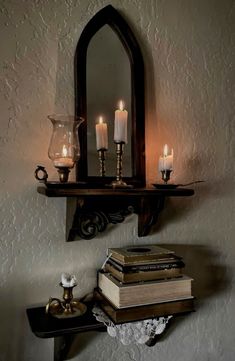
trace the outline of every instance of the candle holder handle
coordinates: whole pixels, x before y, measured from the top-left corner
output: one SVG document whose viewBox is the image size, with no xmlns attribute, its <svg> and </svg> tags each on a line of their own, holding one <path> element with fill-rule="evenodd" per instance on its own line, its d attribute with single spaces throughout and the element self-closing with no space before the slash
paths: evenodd
<svg viewBox="0 0 235 361">
<path fill-rule="evenodd" d="M 36 179 L 42 182 L 47 182 L 48 176 L 48 174 L 44 166 L 38 165 L 36 169 L 34 174 Z"/>
</svg>

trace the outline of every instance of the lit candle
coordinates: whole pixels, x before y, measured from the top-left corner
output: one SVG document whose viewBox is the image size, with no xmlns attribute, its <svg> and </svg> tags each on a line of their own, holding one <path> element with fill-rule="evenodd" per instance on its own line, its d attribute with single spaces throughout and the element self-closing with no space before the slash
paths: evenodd
<svg viewBox="0 0 235 361">
<path fill-rule="evenodd" d="M 159 168 L 159 172 L 160 172 L 164 170 L 164 160 L 162 156 L 160 156 L 159 159 L 159 164 L 158 162 Z"/>
<path fill-rule="evenodd" d="M 169 148 L 167 144 L 165 144 L 163 148 L 163 156 L 166 157 L 169 155 Z"/>
<path fill-rule="evenodd" d="M 98 124 L 96 124 L 96 146 L 97 150 L 101 150 L 102 149 L 107 150 L 108 148 L 108 141 L 107 128 L 107 124 L 105 123 L 104 122 L 102 117 L 100 115 Z"/>
<path fill-rule="evenodd" d="M 114 141 L 115 143 L 119 143 L 123 142 L 123 143 L 127 144 L 127 121 L 128 113 L 124 108 L 124 102 L 122 101 L 120 101 L 119 105 L 119 109 L 116 110 L 115 113 L 114 135 Z"/>
<path fill-rule="evenodd" d="M 58 158 L 57 157 L 54 161 L 54 166 L 58 168 L 65 168 L 63 167 L 69 168 L 73 168 L 74 164 L 74 162 L 72 158 L 68 156 L 68 150 L 66 146 L 67 145 L 63 145 L 62 152 L 62 157 Z"/>
<path fill-rule="evenodd" d="M 169 149 L 169 148 L 167 144 L 165 144 L 163 150 L 163 156 L 160 156 L 159 161 L 159 170 L 160 172 L 166 170 L 172 170 L 173 168 L 173 149 L 172 149 L 170 154 Z"/>
</svg>

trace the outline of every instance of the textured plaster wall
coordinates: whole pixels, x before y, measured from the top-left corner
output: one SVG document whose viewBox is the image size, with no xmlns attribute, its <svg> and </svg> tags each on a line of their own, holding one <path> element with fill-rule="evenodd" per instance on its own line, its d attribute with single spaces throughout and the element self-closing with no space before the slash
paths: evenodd
<svg viewBox="0 0 235 361">
<path fill-rule="evenodd" d="M 235 296 L 234 287 L 235 262 L 234 223 L 234 167 L 235 145 L 234 110 L 234 43 L 235 3 L 231 0 L 93 0 L 40 0 L 0 0 L 1 43 L 0 60 L 0 107 L 1 111 L 0 132 L 0 215 L 1 219 L 0 248 L 0 297 L 1 303 L 0 332 L 0 361 L 47 361 L 53 359 L 53 341 L 36 338 L 31 332 L 26 319 L 25 310 L 27 306 L 45 303 L 50 295 L 60 296 L 58 282 L 62 271 L 75 272 L 79 281 L 78 296 L 87 293 L 95 286 L 97 269 L 104 260 L 105 251 L 108 246 L 119 246 L 132 243 L 158 243 L 170 245 L 185 258 L 188 273 L 194 277 L 194 293 L 197 297 L 197 312 L 175 321 L 162 340 L 155 347 L 135 346 L 125 347 L 107 335 L 91 333 L 79 336 L 78 343 L 79 355 L 73 360 L 88 361 L 118 360 L 129 361 L 211 361 L 234 361 L 235 314 L 234 309 Z M 45 164 L 50 172 L 54 173 L 47 156 L 50 127 L 46 115 L 55 111 L 73 112 L 73 54 L 80 34 L 87 22 L 97 11 L 109 3 L 113 4 L 128 21 L 140 42 L 144 54 L 146 69 L 146 123 L 147 171 L 149 184 L 157 179 L 157 159 L 165 142 L 169 143 L 176 152 L 174 182 L 186 182 L 195 179 L 205 179 L 206 183 L 195 187 L 196 196 L 188 199 L 169 200 L 161 218 L 160 226 L 148 237 L 138 240 L 136 234 L 136 216 L 131 217 L 108 233 L 90 241 L 75 242 L 70 244 L 64 242 L 65 224 L 65 199 L 48 199 L 36 193 L 36 183 L 33 177 L 34 167 L 39 163 Z"/>
</svg>

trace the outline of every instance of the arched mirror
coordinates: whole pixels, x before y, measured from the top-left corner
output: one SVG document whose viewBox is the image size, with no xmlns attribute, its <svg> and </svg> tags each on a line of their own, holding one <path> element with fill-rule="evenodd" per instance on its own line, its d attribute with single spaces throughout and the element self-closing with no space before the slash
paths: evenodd
<svg viewBox="0 0 235 361">
<path fill-rule="evenodd" d="M 77 180 L 86 182 L 91 186 L 99 186 L 108 184 L 116 177 L 116 150 L 114 140 L 114 113 L 118 108 L 118 101 L 123 100 L 128 115 L 127 120 L 127 143 L 124 150 L 123 161 L 123 177 L 126 182 L 136 187 L 145 185 L 145 143 L 144 104 L 144 68 L 142 55 L 138 44 L 130 28 L 123 18 L 110 4 L 98 12 L 89 22 L 84 29 L 78 42 L 75 57 L 75 114 L 86 119 L 80 129 L 81 158 L 77 166 Z M 96 145 L 96 124 L 100 118 L 107 124 L 108 148 L 106 155 L 106 171 L 105 176 L 100 176 L 99 162 Z"/>
</svg>

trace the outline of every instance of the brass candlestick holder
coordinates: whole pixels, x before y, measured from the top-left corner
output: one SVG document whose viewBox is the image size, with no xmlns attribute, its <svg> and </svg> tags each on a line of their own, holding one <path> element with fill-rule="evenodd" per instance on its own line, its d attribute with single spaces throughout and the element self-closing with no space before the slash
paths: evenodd
<svg viewBox="0 0 235 361">
<path fill-rule="evenodd" d="M 105 149 L 99 149 L 98 152 L 99 159 L 100 171 L 100 176 L 103 177 L 104 177 L 106 173 L 105 162 L 106 158 L 105 153 L 107 150 Z"/>
<path fill-rule="evenodd" d="M 127 185 L 122 179 L 122 160 L 124 149 L 124 142 L 118 142 L 120 143 L 116 143 L 116 149 L 117 161 L 116 176 L 116 180 L 111 183 L 111 186 L 114 188 L 132 188 L 132 186 L 131 185 Z"/>
<path fill-rule="evenodd" d="M 86 311 L 87 309 L 86 305 L 82 304 L 78 299 L 74 299 L 73 296 L 73 288 L 77 285 L 69 286 L 70 287 L 64 286 L 61 282 L 59 286 L 63 287 L 63 301 L 57 298 L 52 298 L 50 297 L 48 302 L 46 306 L 46 313 L 51 315 L 57 318 L 66 318 L 82 316 Z"/>
<path fill-rule="evenodd" d="M 167 183 L 170 179 L 170 175 L 172 171 L 173 170 L 167 169 L 165 170 L 161 170 L 162 175 L 162 179 L 164 182 L 166 186 Z"/>
</svg>

